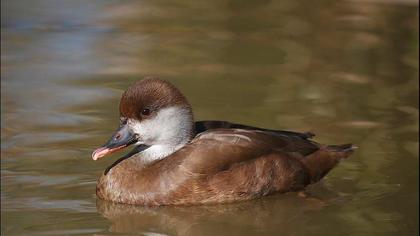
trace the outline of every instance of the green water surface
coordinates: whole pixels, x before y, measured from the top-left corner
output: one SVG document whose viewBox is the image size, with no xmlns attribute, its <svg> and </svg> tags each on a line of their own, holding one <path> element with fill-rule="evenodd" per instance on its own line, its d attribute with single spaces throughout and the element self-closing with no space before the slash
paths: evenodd
<svg viewBox="0 0 420 236">
<path fill-rule="evenodd" d="M 306 1 L 300 0 L 264 1 L 161 1 L 3 0 L 1 6 L 1 235 L 284 235 L 299 236 L 308 235 L 418 235 L 419 120 L 419 43 L 418 2 L 414 0 L 337 0 Z M 95 195 L 96 180 L 105 168 L 124 153 L 118 153 L 96 163 L 90 158 L 91 152 L 106 141 L 118 124 L 118 102 L 121 94 L 130 84 L 147 75 L 155 75 L 172 82 L 183 91 L 193 106 L 196 119 L 219 119 L 268 128 L 315 132 L 317 141 L 325 143 L 355 143 L 360 148 L 352 157 L 343 162 L 322 181 L 307 190 L 318 200 L 300 198 L 294 193 L 274 195 L 257 200 L 227 205 L 152 208 L 118 205 L 97 201 Z"/>
</svg>

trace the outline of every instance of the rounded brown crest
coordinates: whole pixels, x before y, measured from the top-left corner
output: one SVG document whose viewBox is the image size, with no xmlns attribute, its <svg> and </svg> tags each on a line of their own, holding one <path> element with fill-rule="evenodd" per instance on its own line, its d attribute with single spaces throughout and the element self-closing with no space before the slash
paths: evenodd
<svg viewBox="0 0 420 236">
<path fill-rule="evenodd" d="M 152 113 L 162 108 L 174 106 L 182 106 L 190 108 L 190 105 L 184 95 L 173 85 L 167 81 L 153 77 L 149 77 L 137 82 L 128 88 L 122 95 L 120 102 L 120 117 L 133 118 L 140 120 L 145 118 L 143 113 L 141 112 L 147 109 Z"/>
</svg>

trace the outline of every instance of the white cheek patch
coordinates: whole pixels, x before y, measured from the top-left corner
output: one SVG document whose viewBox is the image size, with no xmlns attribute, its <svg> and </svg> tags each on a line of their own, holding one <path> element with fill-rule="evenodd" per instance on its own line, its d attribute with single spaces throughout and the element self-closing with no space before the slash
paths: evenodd
<svg viewBox="0 0 420 236">
<path fill-rule="evenodd" d="M 147 120 L 140 122 L 136 120 L 130 119 L 128 123 L 130 127 L 133 131 L 137 135 L 139 143 L 144 144 L 148 144 L 149 146 L 151 141 L 152 143 L 155 138 L 155 129 L 156 125 L 155 122 Z"/>
<path fill-rule="evenodd" d="M 130 119 L 128 123 L 133 132 L 137 134 L 139 138 L 139 144 L 145 144 L 151 146 L 157 145 L 175 149 L 180 145 L 185 145 L 191 138 L 193 123 L 191 111 L 186 108 L 175 106 L 160 109 L 155 116 L 151 117 L 148 119 L 141 121 Z"/>
</svg>

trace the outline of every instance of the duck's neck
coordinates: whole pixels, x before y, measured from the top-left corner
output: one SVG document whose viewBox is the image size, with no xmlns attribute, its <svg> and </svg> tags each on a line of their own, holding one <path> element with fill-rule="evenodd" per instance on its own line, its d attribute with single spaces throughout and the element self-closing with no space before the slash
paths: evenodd
<svg viewBox="0 0 420 236">
<path fill-rule="evenodd" d="M 151 163 L 162 159 L 170 155 L 189 143 L 195 134 L 194 129 L 194 121 L 192 111 L 190 106 L 181 106 L 178 105 L 174 106 L 162 108 L 155 114 L 153 118 L 140 122 L 132 119 L 130 125 L 135 134 L 139 134 L 139 143 L 149 148 L 143 150 L 135 156 L 142 163 Z"/>
<path fill-rule="evenodd" d="M 182 143 L 177 145 L 155 145 L 151 146 L 142 152 L 138 155 L 135 157 L 141 159 L 141 162 L 145 164 L 150 164 L 159 160 L 163 159 L 182 148 L 182 147 L 186 145 L 187 141 L 186 143 Z"/>
<path fill-rule="evenodd" d="M 160 110 L 154 119 L 147 124 L 150 126 L 149 131 L 151 137 L 146 144 L 150 147 L 143 151 L 138 157 L 142 159 L 142 163 L 148 164 L 165 158 L 188 144 L 193 137 L 194 133 L 194 124 L 192 111 L 189 106 L 174 106 L 172 107 L 164 108 Z"/>
</svg>

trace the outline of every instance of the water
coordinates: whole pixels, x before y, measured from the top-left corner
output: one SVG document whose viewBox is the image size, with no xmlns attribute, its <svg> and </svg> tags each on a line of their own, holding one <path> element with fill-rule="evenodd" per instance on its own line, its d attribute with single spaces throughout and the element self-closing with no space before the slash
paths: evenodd
<svg viewBox="0 0 420 236">
<path fill-rule="evenodd" d="M 418 153 L 419 85 L 418 49 L 419 45 L 418 2 L 413 0 L 396 1 L 390 0 L 313 1 L 183 1 L 169 3 L 161 1 L 51 1 L 2 1 L 1 86 L 2 153 L 1 160 L 1 230 L 4 235 L 188 235 L 414 235 L 419 233 L 418 197 L 419 157 Z M 104 143 L 117 125 L 119 96 L 130 84 L 146 75 L 157 75 L 174 83 L 184 92 L 192 104 L 197 119 L 221 119 L 262 127 L 316 132 L 318 141 L 326 143 L 354 142 L 361 148 L 349 159 L 343 162 L 321 182 L 309 188 L 308 192 L 317 199 L 302 199 L 293 193 L 274 195 L 258 200 L 226 205 L 151 208 L 117 205 L 95 200 L 96 179 L 122 152 L 95 163 L 90 157 L 92 150 Z"/>
</svg>

